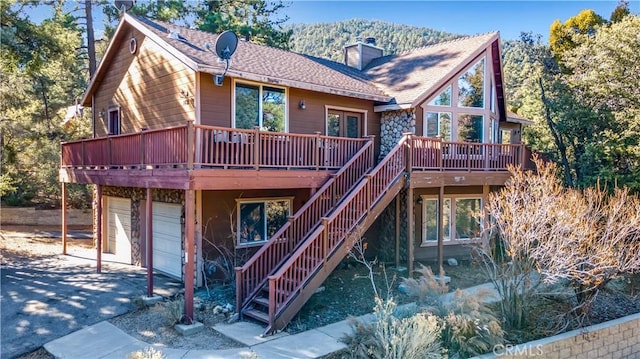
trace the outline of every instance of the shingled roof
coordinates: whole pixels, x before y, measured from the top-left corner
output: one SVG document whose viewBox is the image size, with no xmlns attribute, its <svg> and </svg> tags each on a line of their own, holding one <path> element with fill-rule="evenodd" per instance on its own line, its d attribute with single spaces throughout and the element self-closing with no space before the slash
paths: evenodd
<svg viewBox="0 0 640 359">
<path fill-rule="evenodd" d="M 440 85 L 481 53 L 493 42 L 498 41 L 498 33 L 489 33 L 436 44 L 396 55 L 386 56 L 374 60 L 362 71 L 337 62 L 244 41 L 239 41 L 237 50 L 230 61 L 228 76 L 333 94 L 371 100 L 381 104 L 392 104 L 415 107 Z M 133 26 L 170 53 L 177 57 L 193 70 L 217 74 L 224 72 L 224 63 L 218 60 L 217 56 L 206 48 L 206 44 L 215 44 L 217 34 L 182 27 L 169 23 L 125 14 L 116 30 L 115 39 L 125 26 Z M 105 74 L 106 66 L 100 66 L 81 103 L 90 105 L 90 95 Z M 177 38 L 168 35 L 173 31 L 178 34 Z M 110 55 L 108 48 L 105 59 Z"/>
<path fill-rule="evenodd" d="M 374 60 L 364 69 L 364 73 L 368 75 L 376 85 L 389 95 L 395 99 L 396 104 L 406 104 L 412 107 L 423 100 L 429 91 L 435 91 L 440 82 L 446 81 L 470 61 L 484 51 L 489 44 L 498 40 L 498 33 L 494 32 L 475 36 L 467 37 L 428 46 L 400 54 L 382 57 Z"/>
<path fill-rule="evenodd" d="M 389 97 L 382 91 L 370 82 L 367 75 L 340 63 L 325 60 L 310 56 L 244 41 L 239 41 L 237 49 L 230 62 L 228 74 L 237 77 L 313 90 L 369 99 L 377 101 L 388 101 Z M 220 62 L 215 54 L 205 49 L 205 43 L 215 44 L 218 35 L 202 31 L 180 27 L 170 23 L 130 16 L 133 21 L 142 25 L 162 39 L 169 45 L 188 57 L 198 65 L 198 70 L 221 73 L 224 69 L 224 64 Z M 172 29 L 179 33 L 179 40 L 167 36 Z"/>
</svg>

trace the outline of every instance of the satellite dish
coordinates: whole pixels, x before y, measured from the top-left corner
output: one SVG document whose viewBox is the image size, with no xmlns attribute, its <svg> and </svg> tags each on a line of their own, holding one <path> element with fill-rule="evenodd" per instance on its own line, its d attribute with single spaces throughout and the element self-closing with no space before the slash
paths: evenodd
<svg viewBox="0 0 640 359">
<path fill-rule="evenodd" d="M 214 83 L 218 86 L 222 86 L 224 81 L 224 77 L 228 71 L 229 65 L 229 61 L 231 57 L 234 53 L 237 47 L 238 43 L 238 36 L 233 32 L 228 30 L 221 33 L 217 38 L 214 47 L 216 55 L 226 63 L 224 73 L 220 75 L 214 75 Z M 205 43 L 205 48 L 211 52 L 211 43 Z"/>
<path fill-rule="evenodd" d="M 123 13 L 132 8 L 134 4 L 134 1 L 132 0 L 116 0 L 114 6 Z"/>
<path fill-rule="evenodd" d="M 215 51 L 219 58 L 223 59 L 228 61 L 236 50 L 238 43 L 238 37 L 233 31 L 228 30 L 221 33 L 216 40 L 215 47 Z"/>
</svg>

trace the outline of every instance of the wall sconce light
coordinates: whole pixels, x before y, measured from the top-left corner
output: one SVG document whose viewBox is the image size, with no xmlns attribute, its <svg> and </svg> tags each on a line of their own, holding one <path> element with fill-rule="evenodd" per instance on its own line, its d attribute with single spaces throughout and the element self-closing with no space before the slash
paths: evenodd
<svg viewBox="0 0 640 359">
<path fill-rule="evenodd" d="M 99 117 L 104 120 L 105 116 L 105 112 L 104 109 L 99 112 Z"/>
<path fill-rule="evenodd" d="M 299 105 L 299 109 L 303 109 L 302 110 L 306 109 L 306 105 L 304 99 L 300 100 L 298 107 Z"/>
<path fill-rule="evenodd" d="M 421 205 L 422 205 L 423 201 L 422 196 L 418 196 L 416 200 L 416 204 Z"/>
</svg>

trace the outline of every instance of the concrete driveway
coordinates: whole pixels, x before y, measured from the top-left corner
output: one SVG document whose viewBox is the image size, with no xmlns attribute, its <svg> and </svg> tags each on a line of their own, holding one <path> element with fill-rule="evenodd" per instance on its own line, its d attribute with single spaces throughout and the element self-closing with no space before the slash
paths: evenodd
<svg viewBox="0 0 640 359">
<path fill-rule="evenodd" d="M 95 323 L 126 313 L 130 308 L 130 298 L 146 294 L 146 269 L 114 263 L 103 263 L 103 273 L 96 273 L 95 260 L 70 256 L 54 255 L 28 258 L 13 256 L 3 256 L 0 267 L 1 293 L 0 308 L 1 336 L 0 340 L 1 358 L 12 358 L 34 350 L 48 342 Z M 163 276 L 155 275 L 156 293 L 165 296 L 176 293 L 182 285 Z"/>
</svg>

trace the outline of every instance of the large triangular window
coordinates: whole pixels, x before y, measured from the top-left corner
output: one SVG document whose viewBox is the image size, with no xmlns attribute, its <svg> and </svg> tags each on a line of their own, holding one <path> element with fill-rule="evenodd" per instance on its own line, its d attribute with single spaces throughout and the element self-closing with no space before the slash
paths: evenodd
<svg viewBox="0 0 640 359">
<path fill-rule="evenodd" d="M 484 77 L 485 69 L 485 59 L 483 58 L 465 72 L 458 80 L 458 106 L 463 107 L 480 108 L 484 108 L 484 87 L 485 81 Z"/>
<path fill-rule="evenodd" d="M 448 87 L 435 97 L 428 103 L 428 105 L 435 106 L 451 106 L 452 87 L 450 84 Z"/>
</svg>

